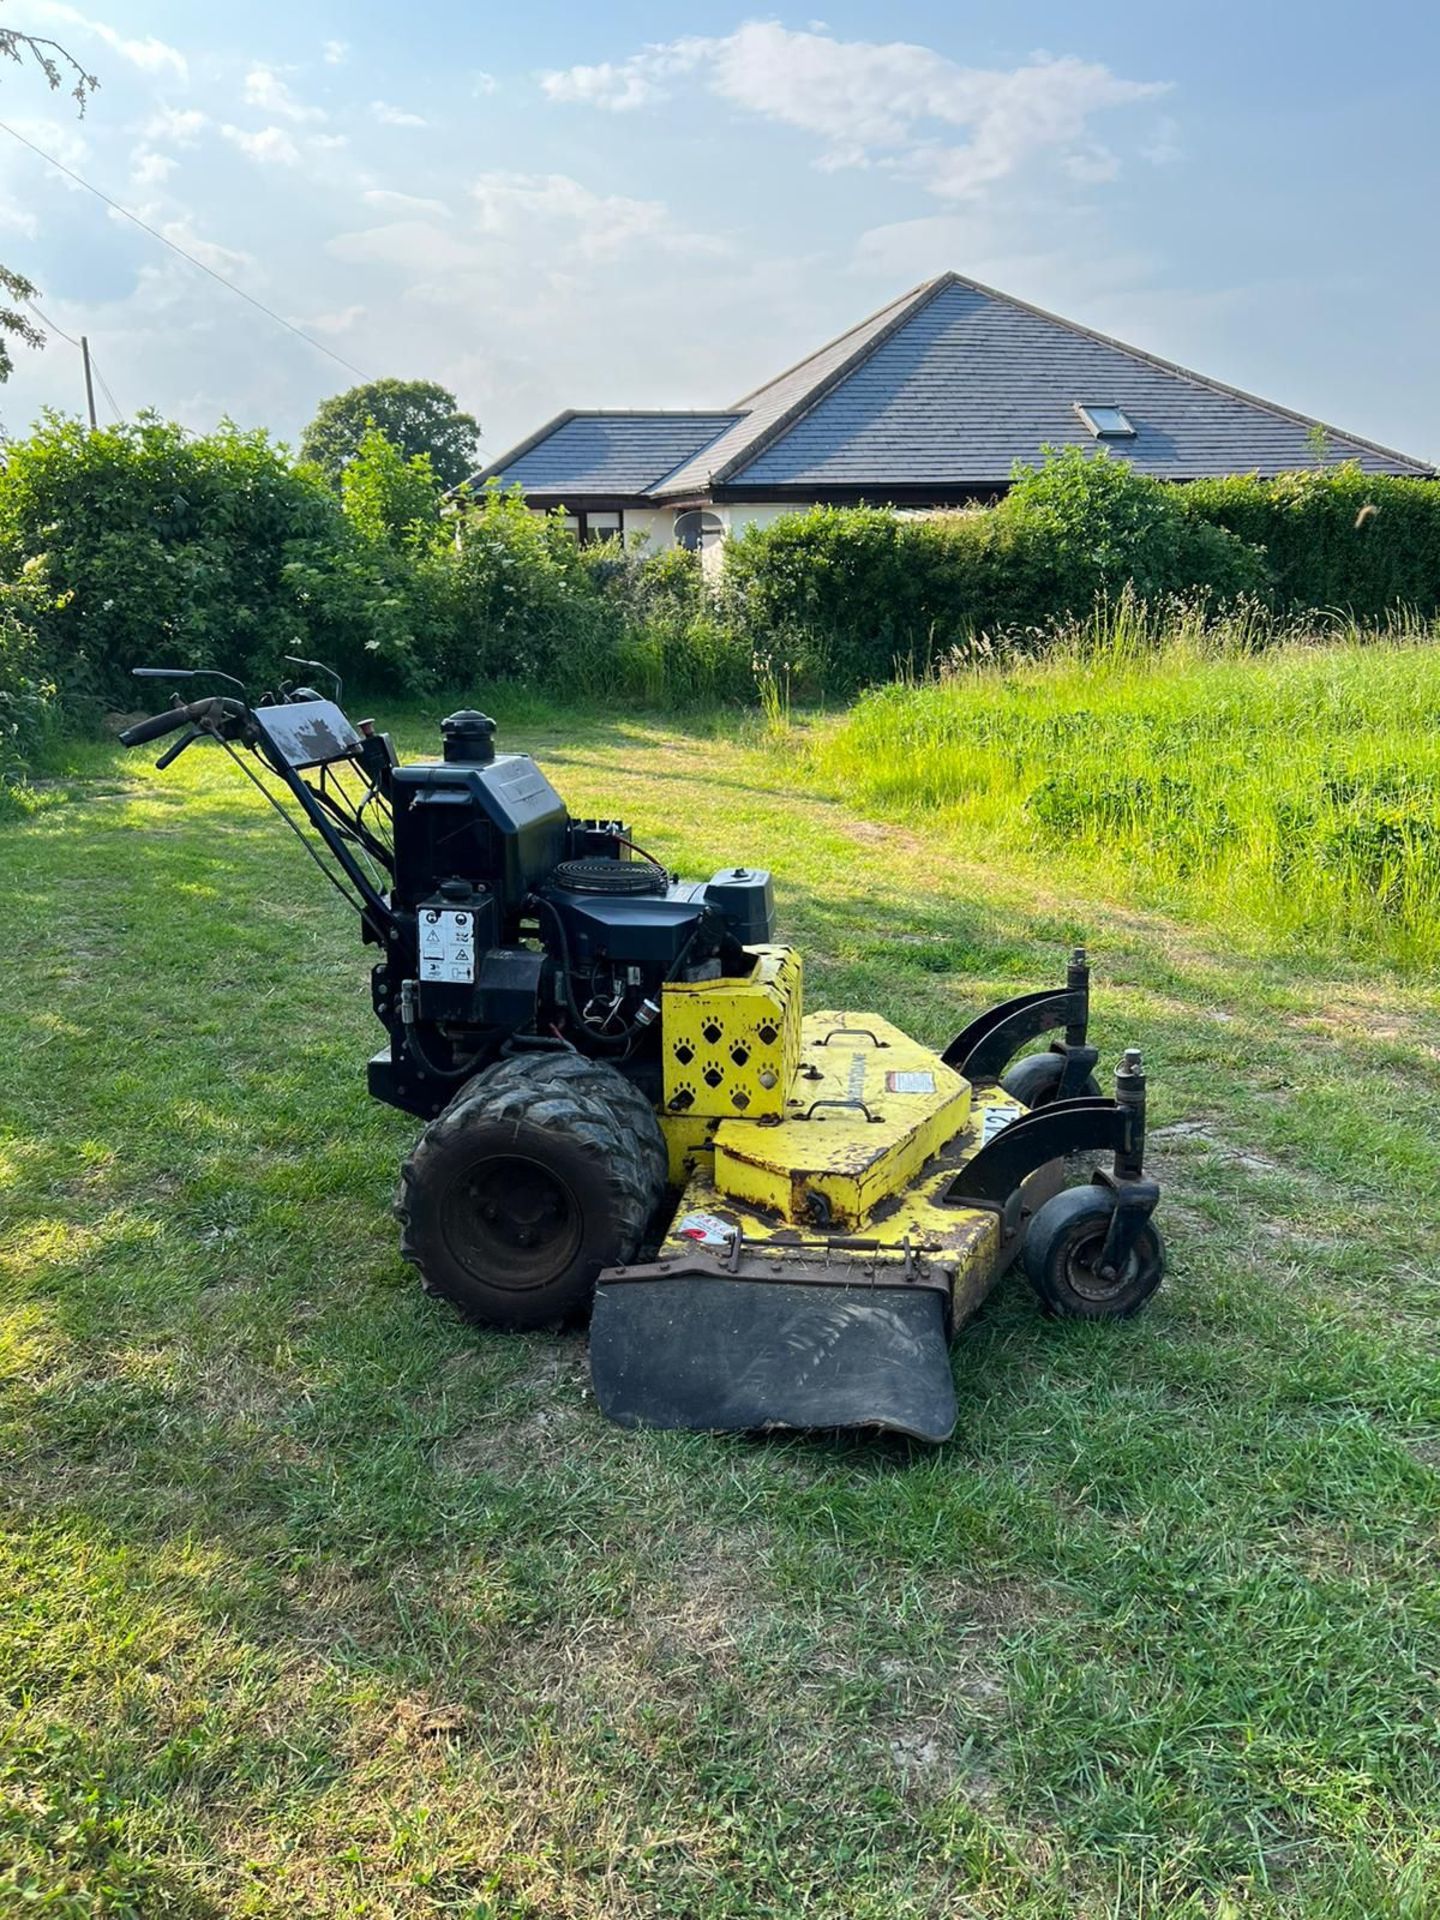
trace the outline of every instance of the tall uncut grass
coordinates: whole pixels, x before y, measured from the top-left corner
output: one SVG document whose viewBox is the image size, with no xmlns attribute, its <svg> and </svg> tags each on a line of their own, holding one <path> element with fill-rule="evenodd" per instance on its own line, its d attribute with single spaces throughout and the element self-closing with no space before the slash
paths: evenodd
<svg viewBox="0 0 1440 1920">
<path fill-rule="evenodd" d="M 926 684 L 893 684 L 863 695 L 844 725 L 814 748 L 819 772 L 851 801 L 887 814 L 940 813 L 978 854 L 1006 851 L 1045 857 L 1060 876 L 1079 865 L 1120 893 L 1216 922 L 1266 945 L 1371 956 L 1410 971 L 1440 962 L 1440 630 L 1403 621 L 1378 634 L 1342 626 L 1319 638 L 1285 637 L 1270 646 L 1254 621 L 1208 628 L 1181 618 L 1157 639 L 1137 610 L 1123 607 L 1065 632 L 1045 658 L 963 665 Z"/>
</svg>

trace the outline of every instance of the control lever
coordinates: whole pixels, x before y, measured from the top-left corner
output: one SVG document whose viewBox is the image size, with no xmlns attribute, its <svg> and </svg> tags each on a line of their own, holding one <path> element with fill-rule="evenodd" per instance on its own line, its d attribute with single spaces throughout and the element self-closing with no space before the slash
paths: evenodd
<svg viewBox="0 0 1440 1920">
<path fill-rule="evenodd" d="M 157 770 L 165 770 L 174 762 L 185 749 L 201 736 L 204 728 L 192 725 L 188 731 L 181 735 L 154 763 Z"/>
</svg>

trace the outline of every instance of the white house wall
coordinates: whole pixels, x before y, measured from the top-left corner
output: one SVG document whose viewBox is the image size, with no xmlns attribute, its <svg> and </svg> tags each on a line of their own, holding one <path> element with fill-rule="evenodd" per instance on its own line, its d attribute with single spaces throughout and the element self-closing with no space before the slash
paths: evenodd
<svg viewBox="0 0 1440 1920">
<path fill-rule="evenodd" d="M 791 502 L 746 502 L 716 505 L 706 510 L 714 512 L 721 521 L 724 531 L 724 539 L 702 553 L 702 563 L 707 573 L 714 574 L 719 572 L 724 541 L 741 534 L 750 526 L 767 527 L 786 515 L 805 510 L 804 506 Z"/>
<path fill-rule="evenodd" d="M 667 550 L 674 546 L 674 526 L 677 510 L 671 506 L 645 508 L 628 505 L 623 510 L 624 537 L 627 545 L 644 544 L 645 550 L 652 553 Z M 805 503 L 760 501 L 707 506 L 720 520 L 726 537 L 741 533 L 749 526 L 768 526 L 786 515 L 805 510 Z M 718 545 L 708 550 L 716 558 L 706 565 L 718 565 Z"/>
<path fill-rule="evenodd" d="M 626 543 L 635 543 L 644 538 L 649 551 L 661 551 L 674 545 L 673 529 L 677 510 L 670 507 L 649 509 L 628 506 L 623 510 Z M 804 505 L 791 502 L 748 502 L 708 506 L 706 510 L 714 513 L 720 520 L 727 536 L 742 532 L 750 525 L 767 526 L 787 514 L 805 510 Z"/>
<path fill-rule="evenodd" d="M 657 552 L 673 547 L 674 510 L 668 508 L 648 509 L 627 506 L 624 510 L 624 533 L 627 546 L 644 541 L 647 552 Z"/>
</svg>

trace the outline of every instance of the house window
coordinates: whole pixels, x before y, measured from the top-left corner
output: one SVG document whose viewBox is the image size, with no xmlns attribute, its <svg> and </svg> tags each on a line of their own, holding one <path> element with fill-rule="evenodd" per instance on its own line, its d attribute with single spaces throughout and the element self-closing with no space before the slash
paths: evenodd
<svg viewBox="0 0 1440 1920">
<path fill-rule="evenodd" d="M 724 535 L 723 523 L 718 515 L 710 511 L 699 509 L 690 509 L 676 514 L 674 525 L 674 538 L 677 545 L 691 551 L 703 551 L 718 544 Z"/>
<path fill-rule="evenodd" d="M 623 512 L 616 510 L 568 512 L 562 514 L 563 525 L 580 545 L 621 538 L 623 534 Z"/>
<path fill-rule="evenodd" d="M 1136 430 L 1122 410 L 1114 404 L 1083 403 L 1076 401 L 1074 405 L 1076 413 L 1089 432 L 1096 438 L 1119 438 L 1134 437 Z"/>
</svg>

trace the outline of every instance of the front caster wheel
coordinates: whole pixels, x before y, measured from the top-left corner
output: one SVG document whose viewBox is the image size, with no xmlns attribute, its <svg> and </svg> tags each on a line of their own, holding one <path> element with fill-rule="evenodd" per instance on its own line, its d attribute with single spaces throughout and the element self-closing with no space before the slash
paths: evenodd
<svg viewBox="0 0 1440 1920">
<path fill-rule="evenodd" d="M 1060 1317 L 1087 1319 L 1128 1318 L 1139 1311 L 1159 1286 L 1165 1271 L 1164 1242 L 1152 1219 L 1144 1222 L 1125 1265 L 1109 1276 L 1101 1271 L 1101 1257 L 1115 1207 L 1115 1196 L 1101 1185 L 1070 1188 L 1045 1202 L 1029 1224 L 1022 1255 L 1027 1276 L 1046 1311 Z"/>
<path fill-rule="evenodd" d="M 1047 1051 L 1024 1056 L 1009 1069 L 999 1082 L 1002 1090 L 1032 1109 L 1051 1104 L 1058 1096 L 1066 1063 L 1064 1055 L 1057 1051 Z M 1088 1074 L 1078 1089 L 1076 1097 L 1100 1097 L 1100 1088 L 1093 1074 Z"/>
</svg>

